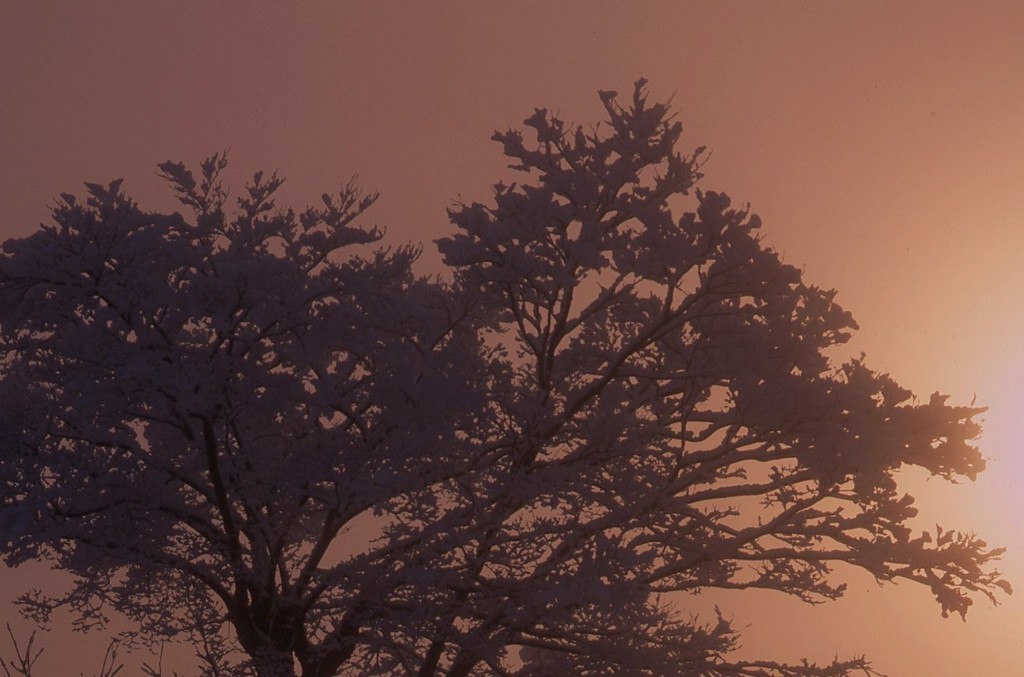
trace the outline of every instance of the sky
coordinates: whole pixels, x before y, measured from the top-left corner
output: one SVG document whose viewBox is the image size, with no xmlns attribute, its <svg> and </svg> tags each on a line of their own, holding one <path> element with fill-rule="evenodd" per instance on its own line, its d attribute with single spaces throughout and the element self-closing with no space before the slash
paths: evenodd
<svg viewBox="0 0 1024 677">
<path fill-rule="evenodd" d="M 911 473 L 901 478 L 922 509 L 921 523 L 974 531 L 1009 550 L 1000 568 L 1024 591 L 1024 531 L 1018 520 L 1024 506 L 1024 435 L 1016 424 L 1024 401 L 1024 207 L 1024 3 L 1014 1 L 816 2 L 408 2 L 8 2 L 0 29 L 0 239 L 27 235 L 39 226 L 61 192 L 82 193 L 82 183 L 124 178 L 127 191 L 147 209 L 172 210 L 176 204 L 156 174 L 156 164 L 170 159 L 190 163 L 229 148 L 229 182 L 238 189 L 255 169 L 276 170 L 287 179 L 281 200 L 302 207 L 358 173 L 361 186 L 382 194 L 370 217 L 388 230 L 388 243 L 424 242 L 423 272 L 439 267 L 430 242 L 451 232 L 444 210 L 455 201 L 487 200 L 491 184 L 509 174 L 492 132 L 518 126 L 540 106 L 585 125 L 600 119 L 599 88 L 629 93 L 636 78 L 647 77 L 652 100 L 671 98 L 685 129 L 683 148 L 710 147 L 703 188 L 724 191 L 762 216 L 764 238 L 815 285 L 832 289 L 862 327 L 848 348 L 925 398 L 935 390 L 989 407 L 981 444 L 990 468 L 977 482 L 950 487 Z M 719 603 L 745 630 L 744 653 L 786 660 L 866 654 L 887 675 L 1018 675 L 1024 662 L 1024 592 L 995 607 L 979 600 L 966 621 L 942 618 L 928 591 L 853 575 L 846 599 L 814 608 L 776 595 L 748 594 L 691 600 L 696 610 Z M 55 627 L 49 665 L 55 669 L 66 646 L 101 655 L 106 642 L 96 636 L 66 640 Z M 35 569 L 15 572 L 0 583 L 0 601 L 50 578 Z M 0 606 L 0 621 L 15 617 L 13 606 Z"/>
</svg>

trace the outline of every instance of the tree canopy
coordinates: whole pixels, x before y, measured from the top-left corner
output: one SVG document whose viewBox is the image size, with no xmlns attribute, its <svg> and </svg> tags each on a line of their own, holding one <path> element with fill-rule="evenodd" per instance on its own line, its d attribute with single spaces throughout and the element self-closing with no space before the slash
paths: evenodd
<svg viewBox="0 0 1024 677">
<path fill-rule="evenodd" d="M 967 532 L 912 530 L 913 499 L 899 490 L 893 473 L 914 465 L 944 479 L 973 478 L 985 465 L 977 446 L 979 407 L 952 405 L 939 393 L 923 401 L 860 358 L 841 363 L 834 355 L 857 325 L 829 291 L 816 288 L 759 239 L 759 218 L 722 193 L 697 188 L 705 150 L 678 151 L 682 127 L 667 104 L 650 103 L 642 80 L 623 104 L 614 92 L 599 93 L 607 119 L 591 128 L 574 127 L 541 108 L 516 129 L 494 134 L 522 179 L 497 185 L 487 203 L 460 204 L 448 212 L 455 231 L 436 242 L 448 270 L 439 278 L 416 274 L 417 247 L 381 247 L 382 231 L 357 225 L 376 198 L 351 183 L 301 213 L 274 204 L 281 179 L 258 172 L 230 209 L 221 154 L 204 161 L 198 175 L 172 161 L 159 166 L 189 214 L 148 213 L 122 193 L 119 182 L 88 186 L 85 200 L 64 193 L 48 226 L 4 244 L 0 266 L 0 496 L 0 542 L 7 565 L 40 558 L 76 577 L 66 595 L 28 594 L 20 600 L 27 615 L 42 623 L 57 606 L 70 608 L 83 628 L 102 624 L 110 607 L 132 618 L 142 639 L 179 638 L 194 642 L 206 675 L 520 675 L 567 674 L 844 675 L 869 666 L 856 657 L 821 665 L 738 660 L 729 654 L 739 636 L 726 617 L 692 619 L 683 593 L 762 587 L 815 603 L 843 595 L 837 569 L 859 567 L 882 581 L 904 579 L 930 588 L 942 613 L 965 615 L 974 598 L 1011 591 L 992 565 L 1001 552 Z"/>
</svg>

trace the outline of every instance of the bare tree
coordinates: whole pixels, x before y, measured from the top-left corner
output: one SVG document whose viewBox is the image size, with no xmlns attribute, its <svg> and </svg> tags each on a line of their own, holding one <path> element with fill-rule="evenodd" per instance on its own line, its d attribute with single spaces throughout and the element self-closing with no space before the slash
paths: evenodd
<svg viewBox="0 0 1024 677">
<path fill-rule="evenodd" d="M 7 633 L 14 651 L 14 658 L 9 662 L 0 657 L 0 667 L 4 672 L 5 677 L 31 677 L 33 668 L 38 659 L 43 652 L 42 648 L 35 649 L 36 632 L 31 633 L 23 650 L 15 636 L 10 624 L 6 624 Z"/>
<path fill-rule="evenodd" d="M 14 658 L 9 662 L 0 656 L 0 668 L 3 672 L 5 677 L 33 677 L 39 673 L 34 672 L 37 661 L 44 652 L 42 648 L 35 648 L 36 632 L 30 634 L 23 650 L 19 643 L 10 624 L 6 624 L 7 630 L 11 645 L 14 651 Z M 119 641 L 115 639 L 110 641 L 104 654 L 99 672 L 95 673 L 95 677 L 115 677 L 121 673 L 124 664 L 119 661 Z M 85 677 L 84 673 L 79 672 L 80 677 Z"/>
<path fill-rule="evenodd" d="M 8 564 L 42 557 L 79 578 L 70 594 L 21 598 L 28 616 L 41 620 L 56 606 L 71 607 L 83 627 L 103 623 L 107 604 L 134 618 L 143 638 L 186 637 L 200 647 L 207 674 L 303 675 L 372 674 L 442 675 L 543 674 L 553 660 L 565 674 L 841 675 L 869 668 L 861 657 L 820 665 L 732 660 L 737 633 L 723 617 L 693 620 L 675 592 L 766 588 L 814 602 L 840 597 L 835 567 L 859 567 L 881 580 L 905 579 L 931 588 L 943 613 L 966 614 L 973 597 L 1010 589 L 991 565 L 1001 551 L 961 532 L 914 533 L 906 524 L 916 510 L 893 479 L 900 466 L 918 466 L 943 478 L 974 477 L 985 465 L 974 445 L 979 408 L 950 405 L 938 394 L 923 402 L 860 359 L 835 365 L 828 355 L 857 326 L 832 293 L 812 286 L 757 238 L 758 218 L 717 192 L 696 190 L 703 154 L 676 151 L 682 128 L 664 104 L 649 104 L 642 80 L 625 107 L 613 92 L 600 93 L 608 119 L 592 129 L 572 128 L 542 109 L 525 121 L 534 139 L 515 131 L 495 134 L 524 183 L 496 185 L 491 203 L 459 205 L 449 213 L 456 233 L 437 242 L 452 275 L 448 282 L 414 276 L 415 247 L 367 250 L 382 234 L 354 225 L 374 200 L 350 185 L 300 214 L 273 204 L 280 179 L 257 173 L 231 213 L 226 210 L 222 155 L 205 161 L 199 178 L 175 162 L 160 167 L 193 217 L 144 213 L 113 185 L 90 185 L 86 203 L 64 194 L 49 227 L 4 245 L 0 286 L 3 536 Z"/>
</svg>

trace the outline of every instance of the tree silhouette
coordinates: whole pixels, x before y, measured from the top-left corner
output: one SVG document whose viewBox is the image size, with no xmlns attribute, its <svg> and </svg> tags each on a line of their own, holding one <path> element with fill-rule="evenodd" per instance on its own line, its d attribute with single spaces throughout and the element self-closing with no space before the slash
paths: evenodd
<svg viewBox="0 0 1024 677">
<path fill-rule="evenodd" d="M 945 478 L 974 477 L 985 465 L 974 445 L 979 408 L 949 405 L 938 393 L 924 402 L 859 359 L 835 365 L 827 354 L 857 327 L 849 314 L 758 240 L 759 219 L 718 192 L 696 190 L 703 151 L 677 152 L 681 128 L 666 104 L 648 104 L 642 80 L 625 107 L 613 91 L 600 94 L 608 120 L 590 129 L 572 128 L 542 109 L 525 121 L 533 139 L 516 130 L 494 135 L 525 182 L 496 186 L 491 204 L 463 204 L 449 211 L 455 234 L 437 241 L 450 275 L 432 280 L 414 275 L 415 247 L 372 249 L 382 233 L 355 225 L 375 199 L 350 184 L 299 215 L 273 203 L 281 179 L 257 173 L 230 213 L 221 179 L 224 156 L 207 159 L 198 178 L 178 163 L 159 166 L 192 217 L 144 212 L 112 185 L 89 185 L 86 203 L 64 194 L 48 227 L 4 245 L 0 291 L 2 450 L 0 533 L 9 565 L 42 558 L 77 577 L 67 595 L 29 594 L 19 602 L 39 622 L 55 607 L 70 607 L 83 628 L 103 623 L 108 606 L 132 617 L 142 638 L 184 637 L 196 643 L 206 674 L 304 675 L 663 674 L 844 674 L 869 668 L 861 657 L 822 665 L 733 660 L 736 632 L 724 617 L 692 620 L 678 591 L 767 588 L 814 602 L 842 596 L 836 566 L 860 567 L 881 580 L 905 579 L 930 587 L 944 613 L 966 614 L 973 597 L 1010 589 L 990 564 L 1002 552 L 960 532 L 912 533 L 913 499 L 899 492 L 892 474 L 906 464 Z"/>
</svg>

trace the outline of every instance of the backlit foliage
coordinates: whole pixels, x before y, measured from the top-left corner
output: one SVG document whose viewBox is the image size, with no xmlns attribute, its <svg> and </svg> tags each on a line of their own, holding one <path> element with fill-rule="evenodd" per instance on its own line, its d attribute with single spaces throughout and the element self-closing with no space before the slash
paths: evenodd
<svg viewBox="0 0 1024 677">
<path fill-rule="evenodd" d="M 595 128 L 572 128 L 543 109 L 526 120 L 526 130 L 495 134 L 522 179 L 495 187 L 492 199 L 451 209 L 454 233 L 437 242 L 449 272 L 445 282 L 413 274 L 416 248 L 371 249 L 382 233 L 356 225 L 375 198 L 350 185 L 300 214 L 273 204 L 280 179 L 258 174 L 229 211 L 221 155 L 204 162 L 199 178 L 176 162 L 160 165 L 190 216 L 141 211 L 118 187 L 89 185 L 85 202 L 64 194 L 50 226 L 4 245 L 0 278 L 2 542 L 9 565 L 40 557 L 79 578 L 66 596 L 28 595 L 21 602 L 41 622 L 54 607 L 70 606 L 83 626 L 102 624 L 107 604 L 133 618 L 143 638 L 181 637 L 193 641 L 207 674 L 610 675 L 840 675 L 868 668 L 860 657 L 822 665 L 734 661 L 736 632 L 725 617 L 694 620 L 680 592 L 767 587 L 814 603 L 843 595 L 833 569 L 858 566 L 883 581 L 905 579 L 931 588 L 943 613 L 965 614 L 974 598 L 1009 589 L 991 565 L 1000 552 L 968 534 L 912 532 L 913 500 L 898 490 L 893 473 L 908 464 L 947 479 L 973 478 L 985 465 L 975 446 L 977 408 L 950 405 L 938 394 L 923 402 L 860 359 L 837 365 L 829 357 L 856 327 L 852 317 L 758 239 L 759 219 L 721 193 L 697 189 L 703 152 L 679 153 L 680 126 L 666 105 L 648 103 L 642 80 L 624 106 L 613 92 L 600 93 L 607 119 Z"/>
</svg>

